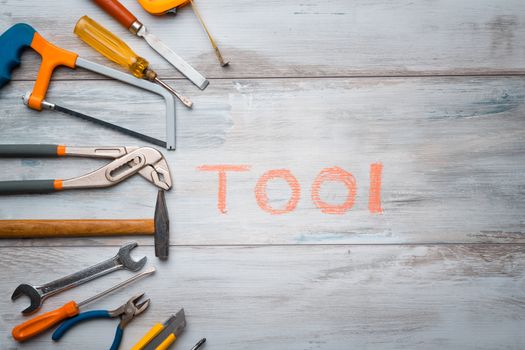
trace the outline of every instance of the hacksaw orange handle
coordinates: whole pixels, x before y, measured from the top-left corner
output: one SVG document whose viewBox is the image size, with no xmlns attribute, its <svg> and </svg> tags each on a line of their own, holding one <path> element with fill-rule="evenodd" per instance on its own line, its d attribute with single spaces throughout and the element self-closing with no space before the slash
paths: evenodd
<svg viewBox="0 0 525 350">
<path fill-rule="evenodd" d="M 60 322 L 68 318 L 78 315 L 79 311 L 79 308 L 76 302 L 70 301 L 59 308 L 33 318 L 14 327 L 12 331 L 12 335 L 14 339 L 20 342 L 25 341 L 45 331 Z"/>
<path fill-rule="evenodd" d="M 61 65 L 74 69 L 78 55 L 74 53 L 61 48 L 54 45 L 45 40 L 38 32 L 35 32 L 32 42 L 30 46 L 41 55 L 42 60 L 35 85 L 28 101 L 28 106 L 33 109 L 38 110 L 42 110 L 42 103 L 45 98 L 52 74 L 55 68 Z"/>
</svg>

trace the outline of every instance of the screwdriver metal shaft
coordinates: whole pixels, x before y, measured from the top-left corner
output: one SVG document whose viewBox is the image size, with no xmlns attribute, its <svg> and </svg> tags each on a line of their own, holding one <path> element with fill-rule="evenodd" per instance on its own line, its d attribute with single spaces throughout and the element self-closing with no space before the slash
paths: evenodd
<svg viewBox="0 0 525 350">
<path fill-rule="evenodd" d="M 122 40 L 98 23 L 87 16 L 83 16 L 76 24 L 74 31 L 82 40 L 107 58 L 129 70 L 135 77 L 152 81 L 157 83 L 169 91 L 181 101 L 186 107 L 191 108 L 193 104 L 189 99 L 181 94 L 166 83 L 158 78 L 156 72 L 149 68 L 149 62 L 144 58 L 139 56 Z"/>
</svg>

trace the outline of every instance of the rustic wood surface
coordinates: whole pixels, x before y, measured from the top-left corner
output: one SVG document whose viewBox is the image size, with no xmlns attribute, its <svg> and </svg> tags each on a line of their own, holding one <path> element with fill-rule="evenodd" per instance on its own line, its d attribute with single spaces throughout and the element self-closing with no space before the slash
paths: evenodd
<svg viewBox="0 0 525 350">
<path fill-rule="evenodd" d="M 141 246 L 133 255 L 147 254 L 158 274 L 87 308 L 114 307 L 142 289 L 152 298 L 152 307 L 127 328 L 122 349 L 129 348 L 150 327 L 184 306 L 189 326 L 175 348 L 188 349 L 202 336 L 209 338 L 205 349 L 525 349 L 525 190 L 525 5 L 521 0 L 346 1 L 200 1 L 198 6 L 223 52 L 233 62 L 228 69 L 219 68 L 200 25 L 188 7 L 175 16 L 152 17 L 133 0 L 122 0 L 149 28 L 212 81 L 204 92 L 185 80 L 138 38 L 134 38 L 90 1 L 39 1 L 1 0 L 0 5 L 0 32 L 17 22 L 28 22 L 50 41 L 94 61 L 113 66 L 71 33 L 77 19 L 85 13 L 116 33 L 149 60 L 158 73 L 195 102 L 193 111 L 177 105 L 177 151 L 164 153 L 170 165 L 175 187 L 166 196 L 170 214 L 172 247 L 169 261 L 161 263 L 154 257 L 151 237 L 137 237 Z M 18 283 L 45 283 L 113 255 L 125 238 L 95 238 L 0 240 L 0 314 L 0 349 L 99 349 L 109 346 L 116 321 L 98 321 L 83 325 L 55 345 L 49 333 L 21 345 L 11 340 L 10 328 L 24 319 L 19 312 L 28 300 L 8 300 Z M 28 110 L 19 98 L 33 87 L 39 57 L 27 50 L 11 82 L 0 91 L 0 143 L 56 143 L 72 145 L 137 145 L 137 140 L 54 112 Z M 47 100 L 164 139 L 165 109 L 159 97 L 82 70 L 57 69 Z M 0 197 L 0 219 L 152 218 L 157 190 L 138 176 L 109 189 Z M 0 180 L 73 177 L 104 165 L 104 159 L 1 159 Z M 337 166 L 353 174 L 357 187 L 352 209 L 338 215 L 321 212 L 312 199 L 312 187 L 320 171 Z M 266 193 L 271 208 L 283 208 L 294 194 L 299 198 L 296 208 L 285 214 L 271 214 L 260 207 L 261 193 L 256 184 L 267 171 L 289 169 L 300 185 L 291 189 L 282 179 L 268 182 Z M 47 300 L 44 311 L 73 299 L 79 301 L 130 275 L 120 271 Z M 203 170 L 212 165 L 244 166 L 245 172 L 228 172 L 225 210 L 218 208 L 218 172 Z M 371 165 L 381 163 L 381 213 L 370 212 L 369 203 Z M 347 189 L 341 182 L 324 182 L 318 194 L 326 203 L 341 204 L 347 199 Z"/>
</svg>

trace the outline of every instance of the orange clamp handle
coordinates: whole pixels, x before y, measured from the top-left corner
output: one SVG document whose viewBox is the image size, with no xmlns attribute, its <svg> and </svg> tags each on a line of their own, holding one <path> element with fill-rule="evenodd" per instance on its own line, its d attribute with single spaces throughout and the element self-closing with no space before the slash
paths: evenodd
<svg viewBox="0 0 525 350">
<path fill-rule="evenodd" d="M 42 110 L 42 103 L 45 98 L 52 74 L 56 67 L 62 65 L 74 69 L 78 55 L 74 53 L 58 47 L 48 42 L 37 32 L 35 32 L 31 45 L 32 48 L 40 54 L 42 60 L 35 85 L 28 101 L 28 106 L 33 109 L 38 110 Z"/>
<path fill-rule="evenodd" d="M 13 328 L 12 335 L 14 339 L 20 342 L 25 341 L 45 331 L 65 319 L 75 316 L 79 314 L 79 308 L 76 302 L 71 301 L 57 309 L 40 315 L 20 324 Z"/>
</svg>

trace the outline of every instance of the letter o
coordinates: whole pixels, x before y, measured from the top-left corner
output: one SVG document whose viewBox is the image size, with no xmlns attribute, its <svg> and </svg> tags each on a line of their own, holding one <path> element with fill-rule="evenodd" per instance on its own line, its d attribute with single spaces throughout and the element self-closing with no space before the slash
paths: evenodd
<svg viewBox="0 0 525 350">
<path fill-rule="evenodd" d="M 255 188 L 255 192 L 256 200 L 260 208 L 274 215 L 288 213 L 295 209 L 300 199 L 300 185 L 298 181 L 288 169 L 277 169 L 275 170 L 269 170 L 260 177 Z M 288 184 L 292 191 L 291 197 L 286 206 L 282 209 L 275 209 L 270 206 L 268 197 L 266 191 L 266 186 L 269 181 L 276 178 L 283 178 Z"/>
<path fill-rule="evenodd" d="M 350 173 L 339 167 L 334 167 L 330 168 L 326 168 L 321 171 L 312 184 L 311 195 L 313 203 L 324 213 L 331 214 L 342 214 L 351 209 L 354 203 L 356 191 L 356 182 L 354 176 Z M 347 187 L 348 191 L 347 197 L 345 202 L 341 204 L 335 205 L 327 203 L 320 198 L 320 190 L 321 184 L 326 181 L 338 181 L 343 183 Z"/>
</svg>

